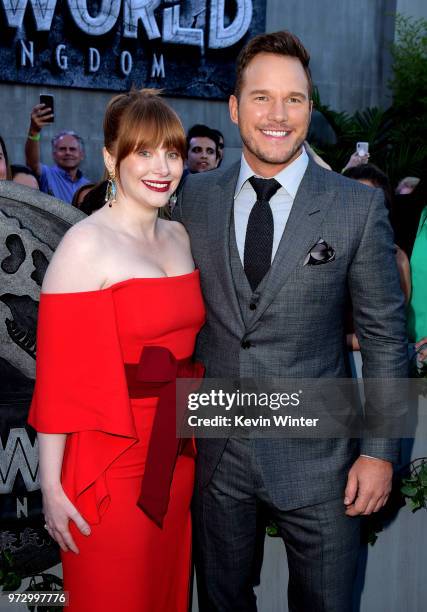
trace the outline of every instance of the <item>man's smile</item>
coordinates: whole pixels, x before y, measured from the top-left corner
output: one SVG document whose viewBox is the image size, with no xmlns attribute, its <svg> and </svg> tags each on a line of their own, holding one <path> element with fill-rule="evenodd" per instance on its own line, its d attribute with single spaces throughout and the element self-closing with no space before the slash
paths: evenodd
<svg viewBox="0 0 427 612">
<path fill-rule="evenodd" d="M 287 137 L 290 133 L 290 131 L 281 130 L 265 129 L 261 129 L 261 132 L 266 136 L 274 138 L 282 138 Z"/>
</svg>

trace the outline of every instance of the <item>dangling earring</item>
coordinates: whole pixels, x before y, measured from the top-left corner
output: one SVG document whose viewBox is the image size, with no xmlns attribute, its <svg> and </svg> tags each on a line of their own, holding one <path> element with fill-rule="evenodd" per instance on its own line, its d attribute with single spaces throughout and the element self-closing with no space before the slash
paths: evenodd
<svg viewBox="0 0 427 612">
<path fill-rule="evenodd" d="M 109 174 L 105 198 L 105 203 L 107 203 L 110 208 L 116 203 L 116 199 L 117 189 L 115 176 L 114 172 L 109 172 Z"/>
<path fill-rule="evenodd" d="M 169 206 L 172 211 L 175 206 L 177 201 L 177 197 L 176 193 L 173 193 L 170 198 L 169 201 Z"/>
</svg>

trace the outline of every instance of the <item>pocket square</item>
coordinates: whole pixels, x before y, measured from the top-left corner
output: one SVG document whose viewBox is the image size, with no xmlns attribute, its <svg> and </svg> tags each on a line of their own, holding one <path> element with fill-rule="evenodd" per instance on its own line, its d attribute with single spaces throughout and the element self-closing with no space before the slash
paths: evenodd
<svg viewBox="0 0 427 612">
<path fill-rule="evenodd" d="M 320 239 L 310 250 L 307 255 L 304 261 L 303 265 L 319 265 L 331 262 L 335 259 L 335 250 L 322 239 Z"/>
</svg>

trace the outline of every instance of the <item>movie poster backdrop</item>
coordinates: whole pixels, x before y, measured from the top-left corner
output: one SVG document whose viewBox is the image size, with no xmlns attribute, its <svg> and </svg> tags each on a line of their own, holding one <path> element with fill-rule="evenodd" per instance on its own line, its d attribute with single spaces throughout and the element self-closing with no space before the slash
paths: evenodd
<svg viewBox="0 0 427 612">
<path fill-rule="evenodd" d="M 165 89 L 168 95 L 225 100 L 232 91 L 236 56 L 247 40 L 265 29 L 265 0 L 0 0 L 0 79 L 7 82 L 123 91 L 133 87 L 160 87 Z"/>
<path fill-rule="evenodd" d="M 85 215 L 77 209 L 35 190 L 7 181 L 0 181 L 0 435 L 1 439 L 0 454 L 0 569 L 9 573 L 12 582 L 2 586 L 6 590 L 15 590 L 14 577 L 25 578 L 41 575 L 59 562 L 58 547 L 49 537 L 44 527 L 38 470 L 38 448 L 36 434 L 26 421 L 34 385 L 36 346 L 36 328 L 40 289 L 47 266 L 56 247 L 66 230 Z M 7 559 L 11 559 L 14 565 L 11 569 Z"/>
</svg>

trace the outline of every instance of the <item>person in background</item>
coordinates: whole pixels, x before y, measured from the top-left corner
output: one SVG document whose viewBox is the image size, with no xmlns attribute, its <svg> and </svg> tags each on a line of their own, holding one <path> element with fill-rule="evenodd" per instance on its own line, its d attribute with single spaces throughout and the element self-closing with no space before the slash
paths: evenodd
<svg viewBox="0 0 427 612">
<path fill-rule="evenodd" d="M 410 339 L 418 344 L 418 347 L 427 342 L 427 240 L 427 202 L 422 212 L 418 228 L 410 261 L 410 265 L 412 285 L 412 291 L 408 308 L 408 334 Z"/>
<path fill-rule="evenodd" d="M 217 129 L 212 128 L 212 131 L 217 135 L 218 139 L 218 151 L 219 155 L 217 167 L 219 168 L 220 167 L 224 157 L 224 150 L 225 144 L 224 137 L 221 131 Z"/>
<path fill-rule="evenodd" d="M 385 173 L 377 166 L 371 163 L 366 162 L 361 164 L 349 166 L 342 172 L 344 176 L 358 181 L 370 187 L 378 188 L 382 189 L 385 199 L 385 203 L 389 211 L 391 211 L 393 203 L 393 194 L 389 179 Z"/>
<path fill-rule="evenodd" d="M 98 210 L 104 206 L 106 200 L 107 194 L 108 182 L 105 178 L 105 180 L 101 181 L 92 187 L 83 197 L 79 206 L 79 209 L 86 214 L 89 215 Z"/>
<path fill-rule="evenodd" d="M 17 183 L 31 188 L 39 190 L 39 185 L 37 179 L 35 175 L 27 166 L 16 164 L 12 164 L 11 166 L 12 180 Z"/>
<path fill-rule="evenodd" d="M 95 187 L 95 183 L 86 183 L 79 188 L 74 194 L 73 198 L 71 202 L 72 206 L 77 208 L 81 208 L 81 204 L 82 204 L 85 198 L 91 191 Z M 103 205 L 105 202 L 103 200 Z"/>
<path fill-rule="evenodd" d="M 395 241 L 405 252 L 410 260 L 415 240 L 419 226 L 421 216 L 427 202 L 427 180 L 424 174 L 419 183 L 410 194 L 395 194 L 391 214 L 391 220 L 395 236 Z"/>
<path fill-rule="evenodd" d="M 217 135 L 212 129 L 205 125 L 201 124 L 196 124 L 190 128 L 187 134 L 187 155 L 186 166 L 189 173 L 196 173 L 209 171 L 217 168 L 220 156 L 219 149 L 219 140 Z"/>
<path fill-rule="evenodd" d="M 82 185 L 89 183 L 88 179 L 83 176 L 80 166 L 84 158 L 84 146 L 82 138 L 76 133 L 72 131 L 60 131 L 52 140 L 52 154 L 54 165 L 50 166 L 41 163 L 40 152 L 40 141 L 42 129 L 51 123 L 53 116 L 51 109 L 42 104 L 37 104 L 32 110 L 29 130 L 25 146 L 25 152 L 26 164 L 35 174 L 39 181 L 40 190 L 56 197 L 70 204 L 74 194 Z"/>
<path fill-rule="evenodd" d="M 370 155 L 369 152 L 364 155 L 360 155 L 356 150 L 351 156 L 345 167 L 340 171 L 344 174 L 347 169 L 357 167 L 368 163 Z"/>
<path fill-rule="evenodd" d="M 6 148 L 5 143 L 2 137 L 0 135 L 0 180 L 12 180 L 12 176 L 10 167 L 8 159 L 8 156 Z"/>
<path fill-rule="evenodd" d="M 420 181 L 419 177 L 406 177 L 401 180 L 398 184 L 396 188 L 395 193 L 401 195 L 406 195 L 412 193 L 415 188 L 416 188 Z"/>
</svg>

